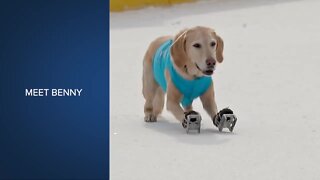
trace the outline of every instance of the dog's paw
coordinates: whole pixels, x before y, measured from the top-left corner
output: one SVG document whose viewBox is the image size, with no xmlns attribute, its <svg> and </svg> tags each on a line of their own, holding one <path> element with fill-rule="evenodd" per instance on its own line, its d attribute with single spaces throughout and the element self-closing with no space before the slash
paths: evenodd
<svg viewBox="0 0 320 180">
<path fill-rule="evenodd" d="M 145 122 L 156 122 L 157 121 L 157 117 L 151 114 L 150 115 L 146 115 L 144 118 Z"/>
</svg>

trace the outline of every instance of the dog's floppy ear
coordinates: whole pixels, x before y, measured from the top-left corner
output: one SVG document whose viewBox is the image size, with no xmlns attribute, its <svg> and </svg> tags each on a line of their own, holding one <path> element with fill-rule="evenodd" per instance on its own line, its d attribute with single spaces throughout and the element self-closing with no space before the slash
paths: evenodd
<svg viewBox="0 0 320 180">
<path fill-rule="evenodd" d="M 175 64 L 180 68 L 184 66 L 185 64 L 186 59 L 188 58 L 186 52 L 186 43 L 187 29 L 180 31 L 174 38 L 172 46 L 170 50 L 171 54 L 172 57 Z"/>
<path fill-rule="evenodd" d="M 216 54 L 217 60 L 220 64 L 223 60 L 223 55 L 224 43 L 221 37 L 217 35 L 216 34 L 217 41 Z"/>
</svg>

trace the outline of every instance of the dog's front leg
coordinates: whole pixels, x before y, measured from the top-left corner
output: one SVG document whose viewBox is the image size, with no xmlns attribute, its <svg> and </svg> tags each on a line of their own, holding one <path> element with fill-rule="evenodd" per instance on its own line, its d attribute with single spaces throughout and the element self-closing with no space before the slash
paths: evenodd
<svg viewBox="0 0 320 180">
<path fill-rule="evenodd" d="M 181 122 L 184 120 L 184 116 L 185 117 L 183 108 L 180 106 L 180 102 L 182 98 L 182 94 L 178 91 L 171 81 L 169 80 L 167 84 L 167 102 L 166 104 L 167 110 L 171 112 L 175 117 L 177 119 Z"/>
<path fill-rule="evenodd" d="M 214 95 L 214 92 L 213 83 L 210 88 L 201 96 L 200 97 L 201 100 L 204 108 L 210 116 L 212 120 L 214 125 L 219 128 L 220 133 L 223 129 L 224 128 L 228 128 L 230 132 L 232 132 L 237 121 L 237 119 L 235 115 L 234 116 L 233 111 L 228 108 L 225 108 L 223 109 L 218 113 Z"/>
<path fill-rule="evenodd" d="M 212 83 L 208 90 L 201 96 L 200 97 L 200 98 L 202 102 L 203 107 L 212 119 L 214 118 L 214 117 L 217 113 L 218 112 L 217 107 L 215 100 L 214 90 L 213 83 Z"/>
</svg>

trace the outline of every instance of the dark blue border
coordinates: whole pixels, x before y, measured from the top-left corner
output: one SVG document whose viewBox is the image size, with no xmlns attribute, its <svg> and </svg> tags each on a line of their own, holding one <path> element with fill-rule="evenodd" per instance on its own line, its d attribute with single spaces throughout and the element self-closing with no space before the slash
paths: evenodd
<svg viewBox="0 0 320 180">
<path fill-rule="evenodd" d="M 0 179 L 107 179 L 109 175 L 108 159 L 109 155 L 109 86 L 109 23 L 109 2 L 101 0 L 9 0 L 0 2 L 0 80 L 1 84 L 0 93 Z M 81 97 L 25 97 L 24 90 L 27 88 L 79 88 L 83 89 Z"/>
</svg>

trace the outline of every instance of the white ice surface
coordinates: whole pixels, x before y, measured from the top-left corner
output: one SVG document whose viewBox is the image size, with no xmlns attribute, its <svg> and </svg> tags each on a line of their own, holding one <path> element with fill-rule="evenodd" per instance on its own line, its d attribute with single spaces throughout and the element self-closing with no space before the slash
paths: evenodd
<svg viewBox="0 0 320 180">
<path fill-rule="evenodd" d="M 303 180 L 320 179 L 320 69 L 320 1 L 296 0 L 279 1 L 275 0 L 216 0 L 158 8 L 151 8 L 121 13 L 111 13 L 110 51 L 111 111 L 110 120 L 111 156 L 111 180 L 278 180 Z M 149 42 L 161 35 L 173 34 L 186 27 L 200 25 L 213 27 L 225 42 L 225 61 L 217 68 L 214 77 L 217 104 L 219 109 L 230 106 L 238 117 L 238 122 L 233 133 L 219 133 L 203 110 L 198 99 L 193 106 L 203 117 L 201 134 L 188 134 L 166 109 L 157 123 L 148 124 L 143 121 L 143 107 L 144 101 L 141 91 L 142 59 Z"/>
</svg>

